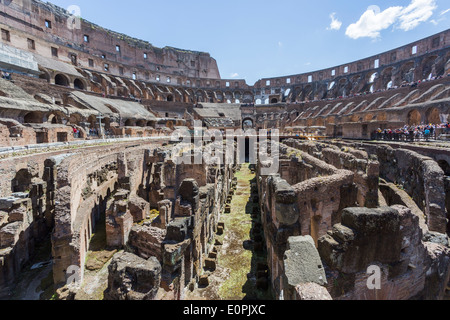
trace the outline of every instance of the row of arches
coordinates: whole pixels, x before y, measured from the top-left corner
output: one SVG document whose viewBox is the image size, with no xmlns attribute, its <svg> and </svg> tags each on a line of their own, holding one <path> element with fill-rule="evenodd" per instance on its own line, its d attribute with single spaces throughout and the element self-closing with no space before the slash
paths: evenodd
<svg viewBox="0 0 450 320">
<path fill-rule="evenodd" d="M 450 58 L 450 53 L 445 56 L 432 55 L 424 58 L 420 61 L 413 60 L 398 64 L 363 72 L 355 75 L 340 77 L 327 81 L 317 82 L 296 86 L 293 89 L 286 99 L 289 102 L 297 102 L 330 99 L 364 93 L 372 93 L 381 90 L 389 90 L 401 86 L 405 83 L 410 83 L 418 81 L 427 80 L 445 75 L 445 67 Z"/>
<path fill-rule="evenodd" d="M 48 83 L 52 83 L 56 85 L 67 87 L 69 87 L 80 90 L 87 90 L 88 86 L 86 80 L 77 77 L 71 76 L 61 73 L 54 73 L 53 75 L 49 71 L 41 70 L 41 74 L 38 78 L 46 80 Z"/>
</svg>

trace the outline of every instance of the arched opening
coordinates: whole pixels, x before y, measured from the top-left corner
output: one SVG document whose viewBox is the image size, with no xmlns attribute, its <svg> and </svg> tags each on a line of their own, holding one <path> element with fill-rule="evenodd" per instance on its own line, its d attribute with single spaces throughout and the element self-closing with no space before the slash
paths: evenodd
<svg viewBox="0 0 450 320">
<path fill-rule="evenodd" d="M 45 71 L 40 71 L 43 72 L 39 75 L 39 79 L 43 79 L 47 81 L 49 84 L 50 82 L 50 77 L 49 73 Z"/>
<path fill-rule="evenodd" d="M 80 120 L 81 116 L 77 114 L 71 114 L 69 118 L 69 120 L 68 124 L 77 125 L 81 124 L 80 123 Z"/>
<path fill-rule="evenodd" d="M 445 160 L 440 160 L 439 159 L 438 164 L 444 172 L 445 175 L 449 177 L 450 177 L 450 167 L 449 163 Z"/>
<path fill-rule="evenodd" d="M 174 100 L 174 99 L 173 95 L 168 95 L 167 98 L 168 103 L 169 102 L 173 102 Z"/>
<path fill-rule="evenodd" d="M 278 103 L 278 99 L 276 98 L 272 98 L 270 102 L 271 104 L 275 104 Z"/>
<path fill-rule="evenodd" d="M 405 63 L 400 69 L 401 79 L 402 83 L 403 81 L 409 83 L 413 82 L 415 79 L 415 66 L 413 61 Z"/>
<path fill-rule="evenodd" d="M 36 124 L 43 123 L 43 117 L 42 113 L 38 112 L 30 112 L 24 116 L 24 123 L 32 124 Z"/>
<path fill-rule="evenodd" d="M 413 110 L 409 112 L 407 122 L 409 126 L 421 125 L 421 117 L 420 113 L 416 110 Z"/>
<path fill-rule="evenodd" d="M 74 84 L 74 88 L 77 89 L 81 90 L 85 90 L 85 87 L 83 82 L 79 79 L 75 79 Z"/>
<path fill-rule="evenodd" d="M 64 86 L 68 87 L 69 85 L 69 81 L 67 77 L 61 74 L 57 74 L 55 77 L 55 84 L 57 85 Z"/>
<path fill-rule="evenodd" d="M 145 127 L 146 125 L 146 121 L 144 120 L 138 120 L 136 124 L 137 124 L 137 126 L 141 127 Z"/>
<path fill-rule="evenodd" d="M 439 124 L 441 123 L 440 114 L 439 110 L 436 108 L 430 108 L 426 113 L 426 119 L 427 117 L 426 123 L 429 124 Z"/>
<path fill-rule="evenodd" d="M 243 130 L 253 129 L 254 128 L 254 124 L 252 119 L 248 118 L 246 119 L 244 119 L 243 124 Z"/>
<path fill-rule="evenodd" d="M 62 123 L 58 116 L 55 114 L 50 114 L 47 119 L 47 122 L 53 124 L 60 124 Z"/>
<path fill-rule="evenodd" d="M 128 127 L 134 126 L 134 122 L 135 124 L 134 120 L 130 119 L 127 119 L 125 122 L 125 126 Z"/>
<path fill-rule="evenodd" d="M 433 56 L 426 58 L 427 59 L 423 62 L 422 69 L 422 79 L 428 79 L 432 77 L 436 71 L 435 69 L 435 65 L 437 58 L 437 56 Z"/>
<path fill-rule="evenodd" d="M 391 79 L 391 81 L 387 83 L 386 88 L 388 90 L 392 88 L 393 86 L 393 82 Z"/>
<path fill-rule="evenodd" d="M 262 100 L 261 99 L 257 99 L 256 101 L 256 105 L 261 105 L 262 104 Z"/>
<path fill-rule="evenodd" d="M 20 169 L 16 174 L 14 178 L 11 182 L 11 188 L 13 193 L 22 192 L 29 192 L 31 189 L 31 184 L 32 176 L 28 170 L 26 169 Z"/>
</svg>

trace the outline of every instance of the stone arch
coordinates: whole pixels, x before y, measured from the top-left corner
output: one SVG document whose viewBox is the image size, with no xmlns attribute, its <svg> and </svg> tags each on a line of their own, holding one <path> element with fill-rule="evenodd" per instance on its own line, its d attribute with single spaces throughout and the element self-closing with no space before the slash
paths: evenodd
<svg viewBox="0 0 450 320">
<path fill-rule="evenodd" d="M 231 100 L 233 99 L 233 95 L 231 91 L 226 91 L 225 94 L 225 99 L 227 100 Z"/>
<path fill-rule="evenodd" d="M 218 101 L 220 103 L 224 101 L 224 95 L 222 91 L 216 91 L 215 94 L 217 98 L 217 103 Z"/>
<path fill-rule="evenodd" d="M 444 174 L 449 177 L 450 177 L 450 164 L 445 160 L 440 160 L 436 162 L 438 163 L 438 164 L 444 172 Z"/>
<path fill-rule="evenodd" d="M 135 126 L 135 122 L 136 124 L 135 120 L 131 119 L 127 119 L 124 124 L 126 127 L 130 127 Z"/>
<path fill-rule="evenodd" d="M 166 101 L 171 102 L 175 101 L 174 100 L 174 96 L 172 94 L 168 94 L 170 95 L 167 95 Z"/>
<path fill-rule="evenodd" d="M 409 126 L 420 125 L 422 120 L 422 118 L 420 113 L 418 110 L 414 109 L 409 112 L 407 118 L 407 122 Z"/>
<path fill-rule="evenodd" d="M 40 69 L 41 73 L 39 76 L 40 79 L 43 79 L 46 80 L 49 84 L 50 82 L 51 77 L 49 72 L 45 70 L 41 70 Z"/>
<path fill-rule="evenodd" d="M 97 125 L 97 119 L 95 115 L 90 115 L 88 119 L 87 120 L 88 124 L 89 122 L 90 128 L 95 128 Z"/>
<path fill-rule="evenodd" d="M 339 96 L 343 96 L 344 97 L 351 93 L 352 85 L 353 87 L 351 80 L 350 82 L 347 78 L 343 78 L 339 80 L 338 85 L 337 95 Z"/>
<path fill-rule="evenodd" d="M 381 84 L 381 88 L 385 89 L 389 89 L 388 86 L 388 84 L 392 82 L 392 85 L 396 85 L 393 81 L 393 67 L 386 67 L 381 73 L 381 79 L 380 77 Z"/>
<path fill-rule="evenodd" d="M 370 113 L 368 115 L 367 113 L 364 117 L 364 121 L 366 122 L 369 122 L 373 120 L 374 120 L 374 115 Z"/>
<path fill-rule="evenodd" d="M 271 104 L 275 104 L 278 103 L 278 98 L 272 98 L 270 101 Z"/>
<path fill-rule="evenodd" d="M 413 61 L 408 61 L 401 66 L 399 74 L 400 74 L 400 81 L 403 82 L 405 81 L 406 82 L 410 83 L 414 81 L 415 79 L 415 65 Z"/>
<path fill-rule="evenodd" d="M 55 113 L 52 113 L 48 114 L 47 118 L 47 122 L 53 124 L 62 124 L 62 119 Z"/>
<path fill-rule="evenodd" d="M 243 103 L 253 103 L 254 98 L 253 94 L 249 91 L 245 91 L 247 92 L 244 92 L 243 97 Z"/>
<path fill-rule="evenodd" d="M 55 84 L 57 85 L 69 87 L 70 82 L 68 77 L 62 74 L 57 74 L 55 77 Z"/>
<path fill-rule="evenodd" d="M 136 122 L 136 126 L 143 127 L 147 126 L 146 125 L 146 121 L 142 119 L 140 120 L 139 120 Z"/>
<path fill-rule="evenodd" d="M 31 190 L 32 178 L 33 178 L 31 174 L 28 169 L 22 169 L 17 172 L 15 176 L 12 180 L 11 183 L 11 189 L 13 193 L 22 192 L 26 192 Z"/>
<path fill-rule="evenodd" d="M 69 118 L 69 124 L 75 125 L 79 125 L 81 121 L 81 115 L 77 114 L 71 114 Z"/>
<path fill-rule="evenodd" d="M 314 122 L 314 125 L 319 127 L 323 127 L 325 126 L 325 122 L 323 118 L 316 118 Z"/>
<path fill-rule="evenodd" d="M 387 121 L 387 113 L 385 112 L 379 112 L 377 115 L 377 120 L 380 121 Z"/>
<path fill-rule="evenodd" d="M 213 103 L 215 102 L 215 96 L 213 92 L 212 91 L 208 91 L 207 94 L 207 96 L 208 102 Z"/>
<path fill-rule="evenodd" d="M 429 109 L 426 112 L 426 123 L 429 124 L 441 124 L 440 114 L 439 109 L 438 109 L 434 107 Z"/>
<path fill-rule="evenodd" d="M 84 82 L 80 79 L 76 78 L 74 81 L 74 87 L 75 89 L 84 90 L 86 89 L 86 86 Z"/>
<path fill-rule="evenodd" d="M 371 92 L 376 92 L 374 91 L 378 90 L 378 85 L 379 73 L 377 72 L 371 72 L 369 73 L 368 73 L 366 78 L 366 82 L 368 86 L 368 90 Z"/>
<path fill-rule="evenodd" d="M 197 101 L 198 102 L 205 102 L 206 97 L 205 96 L 204 92 L 201 90 L 197 90 L 195 94 Z"/>
<path fill-rule="evenodd" d="M 43 123 L 43 114 L 40 112 L 34 111 L 27 113 L 24 117 L 24 123 L 34 124 Z"/>
<path fill-rule="evenodd" d="M 310 98 L 313 92 L 313 89 L 311 85 L 308 85 L 302 90 L 301 95 L 301 101 L 310 100 L 311 100 Z"/>
<path fill-rule="evenodd" d="M 428 79 L 431 73 L 434 76 L 436 76 L 436 73 L 435 64 L 438 57 L 435 55 L 434 55 L 424 59 L 421 66 L 421 75 L 420 73 L 421 79 L 418 80 L 427 79 Z"/>
<path fill-rule="evenodd" d="M 254 124 L 255 124 L 253 119 L 249 117 L 245 118 L 244 118 L 242 122 L 242 126 L 243 130 L 249 129 L 253 129 L 254 128 Z"/>
</svg>

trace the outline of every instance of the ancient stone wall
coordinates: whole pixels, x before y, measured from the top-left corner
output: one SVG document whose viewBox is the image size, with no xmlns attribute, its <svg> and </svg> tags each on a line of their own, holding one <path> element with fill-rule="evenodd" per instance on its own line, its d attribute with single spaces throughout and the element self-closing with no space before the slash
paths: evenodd
<svg viewBox="0 0 450 320">
<path fill-rule="evenodd" d="M 443 295 L 450 276 L 450 254 L 447 237 L 442 237 L 442 243 L 438 240 L 427 241 L 423 236 L 426 231 L 419 226 L 419 218 L 404 206 L 394 206 L 375 209 L 359 208 L 349 208 L 344 210 L 342 217 L 342 223 L 335 225 L 330 233 L 319 240 L 319 253 L 325 264 L 328 282 L 327 288 L 333 299 L 346 300 L 376 300 L 441 299 Z M 380 271 L 380 289 L 371 291 L 367 284 L 374 284 L 369 277 L 374 274 L 368 271 L 370 267 L 377 267 Z"/>
<path fill-rule="evenodd" d="M 348 170 L 339 169 L 300 150 L 281 145 L 280 174 L 270 176 L 260 176 L 258 183 L 258 188 L 260 196 L 260 207 L 268 254 L 268 262 L 271 273 L 272 285 L 278 297 L 284 289 L 283 285 L 284 269 L 283 261 L 287 243 L 289 237 L 301 236 L 311 236 L 317 244 L 319 238 L 327 233 L 335 223 L 340 220 L 340 214 L 343 208 L 356 205 L 358 188 L 354 182 L 354 173 Z M 264 164 L 259 164 L 258 173 L 261 169 Z"/>
</svg>

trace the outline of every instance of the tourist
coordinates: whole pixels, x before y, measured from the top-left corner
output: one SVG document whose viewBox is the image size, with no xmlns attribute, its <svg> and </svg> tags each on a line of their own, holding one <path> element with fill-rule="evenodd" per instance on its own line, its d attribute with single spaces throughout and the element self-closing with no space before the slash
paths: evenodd
<svg viewBox="0 0 450 320">
<path fill-rule="evenodd" d="M 431 133 L 430 129 L 427 127 L 424 132 L 424 135 L 427 142 L 428 142 L 430 137 Z"/>
</svg>

